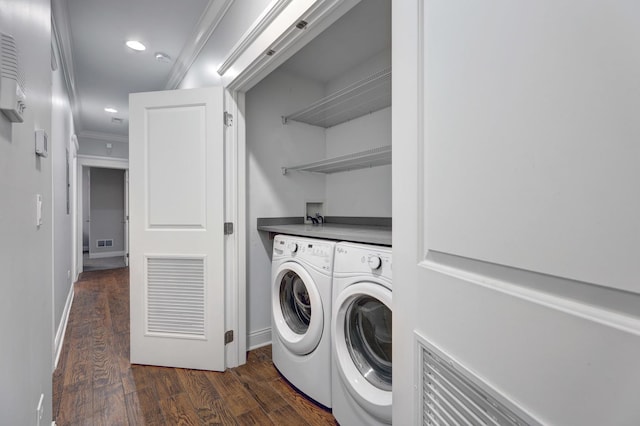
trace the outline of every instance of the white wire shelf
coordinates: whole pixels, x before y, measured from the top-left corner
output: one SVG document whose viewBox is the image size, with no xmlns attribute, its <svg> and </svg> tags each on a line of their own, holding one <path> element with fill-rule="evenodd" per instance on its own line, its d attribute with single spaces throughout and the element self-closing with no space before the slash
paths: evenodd
<svg viewBox="0 0 640 426">
<path fill-rule="evenodd" d="M 292 120 L 326 128 L 354 119 L 390 106 L 391 102 L 391 68 L 388 68 L 359 81 L 331 95 L 321 99 L 304 109 L 283 117 L 283 125 Z"/>
<path fill-rule="evenodd" d="M 282 174 L 285 175 L 290 171 L 298 171 L 320 173 L 328 174 L 347 171 L 380 166 L 391 164 L 392 156 L 392 148 L 390 145 L 345 155 L 297 166 L 282 167 Z"/>
</svg>

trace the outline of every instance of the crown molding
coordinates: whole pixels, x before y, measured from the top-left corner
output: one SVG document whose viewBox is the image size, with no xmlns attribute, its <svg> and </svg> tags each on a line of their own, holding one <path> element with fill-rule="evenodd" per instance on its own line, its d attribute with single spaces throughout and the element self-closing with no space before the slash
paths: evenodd
<svg viewBox="0 0 640 426">
<path fill-rule="evenodd" d="M 128 137 L 120 135 L 110 133 L 91 131 L 80 131 L 77 135 L 79 139 L 91 139 L 109 142 L 122 143 L 128 143 Z"/>
<path fill-rule="evenodd" d="M 210 0 L 198 23 L 191 34 L 187 39 L 180 54 L 176 60 L 170 72 L 165 88 L 169 90 L 177 88 L 213 33 L 224 17 L 231 6 L 234 0 Z"/>
<path fill-rule="evenodd" d="M 218 67 L 217 72 L 221 77 L 246 50 L 279 15 L 282 10 L 287 7 L 292 0 L 276 0 L 270 8 L 265 10 L 241 38 L 239 42 L 235 45 L 227 55 L 224 61 Z"/>
<path fill-rule="evenodd" d="M 279 36 L 269 42 L 268 48 L 274 51 L 273 55 L 260 54 L 256 55 L 256 52 L 266 52 L 264 44 L 256 47 L 249 45 L 245 51 L 237 58 L 239 73 L 235 75 L 227 75 L 222 78 L 223 85 L 230 90 L 247 91 L 259 81 L 281 65 L 308 43 L 320 34 L 362 0 L 315 0 L 311 6 L 298 18 L 304 20 L 308 23 L 304 29 L 298 29 L 295 24 L 281 32 Z M 260 40 L 256 39 L 256 44 L 260 43 Z"/>
<path fill-rule="evenodd" d="M 80 125 L 79 114 L 79 105 L 75 80 L 74 65 L 72 51 L 72 42 L 71 38 L 68 8 L 66 0 L 52 0 L 51 5 L 52 18 L 51 20 L 53 37 L 55 41 L 60 58 L 60 64 L 67 90 L 74 120 L 74 125 L 77 130 Z"/>
</svg>

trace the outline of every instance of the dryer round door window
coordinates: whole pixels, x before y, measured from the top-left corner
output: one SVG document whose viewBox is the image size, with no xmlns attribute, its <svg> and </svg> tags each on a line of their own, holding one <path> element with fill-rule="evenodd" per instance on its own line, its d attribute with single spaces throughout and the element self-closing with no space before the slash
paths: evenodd
<svg viewBox="0 0 640 426">
<path fill-rule="evenodd" d="M 298 355 L 305 355 L 311 353 L 318 345 L 322 337 L 324 324 L 324 316 L 321 296 L 314 281 L 304 267 L 294 262 L 287 262 L 279 267 L 272 285 L 272 306 L 275 330 L 279 338 L 287 349 Z"/>
<path fill-rule="evenodd" d="M 391 355 L 392 337 L 392 291 L 381 284 L 373 282 L 358 282 L 345 287 L 337 296 L 333 306 L 332 325 L 331 330 L 333 334 L 333 354 L 340 380 L 353 399 L 366 411 L 383 422 L 390 423 L 392 418 L 392 359 Z"/>
<path fill-rule="evenodd" d="M 347 309 L 345 317 L 345 336 L 347 348 L 355 365 L 367 381 L 378 388 L 390 391 L 392 386 L 392 312 L 384 303 L 373 297 L 366 295 L 359 295 L 352 300 Z"/>
</svg>

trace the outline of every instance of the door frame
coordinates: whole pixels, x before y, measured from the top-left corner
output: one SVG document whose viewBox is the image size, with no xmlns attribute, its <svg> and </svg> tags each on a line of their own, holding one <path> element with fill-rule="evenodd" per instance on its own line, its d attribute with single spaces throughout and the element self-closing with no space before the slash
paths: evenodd
<svg viewBox="0 0 640 426">
<path fill-rule="evenodd" d="M 76 251 L 75 255 L 76 261 L 76 268 L 74 281 L 77 281 L 80 273 L 83 272 L 83 253 L 82 234 L 84 217 L 82 208 L 83 202 L 83 172 L 82 174 L 83 167 L 94 167 L 125 170 L 128 171 L 129 167 L 129 163 L 128 159 L 83 155 L 78 155 L 77 160 L 77 167 L 76 176 L 77 180 L 76 189 L 76 203 L 75 207 L 76 213 L 75 217 L 76 221 L 75 225 L 76 233 Z"/>
<path fill-rule="evenodd" d="M 247 339 L 246 301 L 247 293 L 247 225 L 247 199 L 245 105 L 245 93 L 267 76 L 362 0 L 315 0 L 302 16 L 311 24 L 303 31 L 299 31 L 284 22 L 271 22 L 263 26 L 261 33 L 246 33 L 230 53 L 236 59 L 229 64 L 232 69 L 220 76 L 225 92 L 224 110 L 233 116 L 233 124 L 225 130 L 225 179 L 226 222 L 231 222 L 235 225 L 234 233 L 226 238 L 225 251 L 231 255 L 225 261 L 226 286 L 225 317 L 228 330 L 234 330 L 237 334 L 237 338 L 227 346 L 225 355 L 227 367 L 231 368 L 246 363 Z M 263 55 L 270 47 L 278 53 L 273 55 Z"/>
<path fill-rule="evenodd" d="M 232 116 L 232 124 L 224 127 L 225 173 L 225 222 L 230 222 L 234 225 L 233 233 L 225 236 L 224 246 L 226 255 L 225 260 L 225 318 L 226 330 L 231 330 L 235 333 L 233 340 L 225 346 L 225 367 L 230 368 L 245 364 L 247 357 L 247 318 L 246 306 L 247 302 L 246 281 L 246 225 L 246 169 L 245 122 L 244 118 L 245 100 L 245 93 L 237 90 L 224 89 L 223 109 Z"/>
</svg>

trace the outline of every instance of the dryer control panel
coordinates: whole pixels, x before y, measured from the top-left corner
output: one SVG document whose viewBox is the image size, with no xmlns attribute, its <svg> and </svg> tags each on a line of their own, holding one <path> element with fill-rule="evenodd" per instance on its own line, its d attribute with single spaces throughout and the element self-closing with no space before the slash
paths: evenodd
<svg viewBox="0 0 640 426">
<path fill-rule="evenodd" d="M 373 274 L 392 279 L 392 259 L 391 250 L 389 247 L 366 245 L 351 243 L 338 243 L 335 249 L 335 258 L 334 273 L 350 273 Z"/>
</svg>

